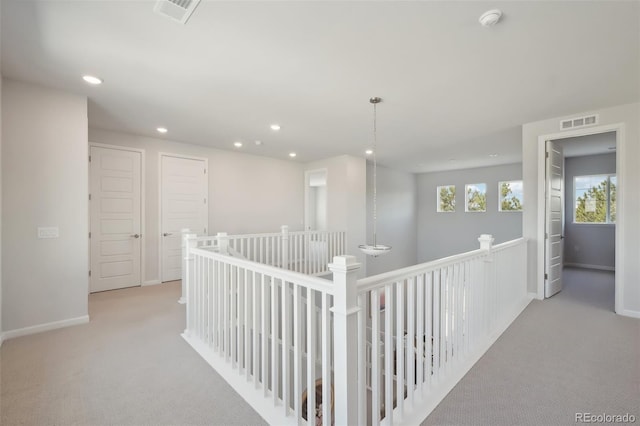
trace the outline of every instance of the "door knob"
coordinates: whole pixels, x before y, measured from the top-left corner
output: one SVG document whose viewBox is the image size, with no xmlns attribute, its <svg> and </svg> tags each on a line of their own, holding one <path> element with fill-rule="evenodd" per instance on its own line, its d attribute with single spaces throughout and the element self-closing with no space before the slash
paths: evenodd
<svg viewBox="0 0 640 426">
<path fill-rule="evenodd" d="M 163 235 L 164 237 L 172 235 L 172 233 L 168 233 L 167 232 L 163 233 Z"/>
<path fill-rule="evenodd" d="M 139 234 L 133 234 L 132 237 L 135 238 L 139 238 L 142 236 Z"/>
</svg>

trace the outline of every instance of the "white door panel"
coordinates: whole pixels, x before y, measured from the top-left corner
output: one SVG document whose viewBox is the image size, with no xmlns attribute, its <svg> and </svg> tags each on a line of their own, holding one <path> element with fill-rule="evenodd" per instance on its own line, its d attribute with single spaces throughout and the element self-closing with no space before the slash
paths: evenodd
<svg viewBox="0 0 640 426">
<path fill-rule="evenodd" d="M 546 193 L 545 242 L 545 297 L 550 297 L 562 290 L 563 246 L 564 211 L 563 207 L 564 193 L 564 158 L 562 148 L 552 141 L 547 141 L 546 148 L 546 180 L 547 184 Z"/>
<path fill-rule="evenodd" d="M 181 229 L 189 229 L 194 233 L 201 235 L 206 233 L 208 218 L 208 185 L 205 160 L 162 155 L 161 160 L 161 198 L 162 278 L 162 282 L 176 280 L 181 278 L 182 257 L 181 248 Z"/>
<path fill-rule="evenodd" d="M 91 193 L 90 208 L 91 236 L 90 240 L 91 266 L 90 291 L 95 292 L 141 285 L 141 153 L 119 149 L 91 146 L 90 151 L 91 158 L 90 169 L 90 189 Z"/>
</svg>

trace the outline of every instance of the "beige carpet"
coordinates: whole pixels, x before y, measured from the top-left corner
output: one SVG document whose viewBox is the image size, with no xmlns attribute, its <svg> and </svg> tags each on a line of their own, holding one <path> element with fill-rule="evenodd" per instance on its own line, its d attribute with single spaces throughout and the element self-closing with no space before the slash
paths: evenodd
<svg viewBox="0 0 640 426">
<path fill-rule="evenodd" d="M 640 424 L 640 320 L 614 315 L 614 273 L 567 268 L 564 275 L 564 290 L 546 301 L 533 301 L 500 338 L 428 417 L 422 425 L 575 425 L 575 412 L 612 415 L 630 413 L 636 416 L 635 424 Z"/>
<path fill-rule="evenodd" d="M 98 293 L 89 297 L 89 312 L 92 321 L 88 324 L 5 341 L 0 351 L 1 398 L 0 417 L 2 426 L 25 425 L 245 425 L 264 424 L 262 418 L 236 393 L 179 336 L 184 329 L 185 307 L 177 303 L 180 291 L 180 282 L 173 282 L 155 286 Z"/>
</svg>

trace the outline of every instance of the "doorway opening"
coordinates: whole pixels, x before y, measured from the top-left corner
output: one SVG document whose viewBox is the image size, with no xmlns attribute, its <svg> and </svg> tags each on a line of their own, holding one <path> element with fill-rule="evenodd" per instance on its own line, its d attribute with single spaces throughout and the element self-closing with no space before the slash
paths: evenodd
<svg viewBox="0 0 640 426">
<path fill-rule="evenodd" d="M 310 230 L 327 231 L 327 169 L 305 171 L 305 230 Z"/>
<path fill-rule="evenodd" d="M 564 267 L 607 272 L 614 277 L 614 296 L 613 305 L 618 313 L 622 310 L 622 288 L 623 264 L 619 255 L 624 235 L 624 223 L 622 215 L 620 192 L 623 184 L 621 177 L 622 173 L 624 143 L 623 124 L 618 124 L 564 132 L 558 134 L 539 136 L 539 166 L 541 181 L 538 196 L 541 208 L 539 212 L 539 241 L 543 242 L 538 246 L 538 298 L 548 298 L 562 289 L 562 282 L 552 287 L 549 283 L 552 253 L 561 255 L 560 274 L 556 273 L 553 277 L 562 280 Z M 559 235 L 560 246 L 553 247 L 550 237 L 552 220 L 549 215 L 549 188 L 552 182 L 547 171 L 546 148 L 550 140 L 564 155 L 562 161 L 563 172 L 562 181 L 563 194 L 561 228 Z"/>
</svg>

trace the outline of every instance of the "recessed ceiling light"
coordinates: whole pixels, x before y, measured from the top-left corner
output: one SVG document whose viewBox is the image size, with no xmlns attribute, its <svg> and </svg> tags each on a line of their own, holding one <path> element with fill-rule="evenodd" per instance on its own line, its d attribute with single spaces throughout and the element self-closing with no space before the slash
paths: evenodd
<svg viewBox="0 0 640 426">
<path fill-rule="evenodd" d="M 85 82 L 86 82 L 93 85 L 98 85 L 103 83 L 103 80 L 97 77 L 89 75 L 85 75 L 82 77 Z"/>
<path fill-rule="evenodd" d="M 479 20 L 482 26 L 489 27 L 493 26 L 498 23 L 502 16 L 502 11 L 498 9 L 495 9 L 484 12 L 480 17 Z"/>
<path fill-rule="evenodd" d="M 489 157 L 494 158 L 498 157 L 498 154 L 494 153 L 490 154 L 489 153 Z"/>
<path fill-rule="evenodd" d="M 365 151 L 366 156 L 367 155 L 369 155 L 373 154 L 373 150 L 369 149 Z"/>
<path fill-rule="evenodd" d="M 289 155 L 289 157 L 294 158 L 298 155 L 294 152 L 290 152 Z"/>
<path fill-rule="evenodd" d="M 273 130 L 276 131 L 280 130 L 281 126 L 277 124 L 273 124 L 269 127 Z"/>
<path fill-rule="evenodd" d="M 256 140 L 255 143 L 256 146 L 258 146 L 262 145 L 262 141 L 258 140 Z"/>
<path fill-rule="evenodd" d="M 237 148 L 239 148 L 243 146 L 243 143 L 238 141 L 236 142 L 234 142 L 234 146 Z"/>
<path fill-rule="evenodd" d="M 160 133 L 164 134 L 168 132 L 167 128 L 162 127 L 158 127 L 156 130 Z"/>
</svg>

